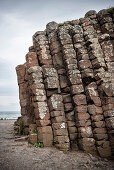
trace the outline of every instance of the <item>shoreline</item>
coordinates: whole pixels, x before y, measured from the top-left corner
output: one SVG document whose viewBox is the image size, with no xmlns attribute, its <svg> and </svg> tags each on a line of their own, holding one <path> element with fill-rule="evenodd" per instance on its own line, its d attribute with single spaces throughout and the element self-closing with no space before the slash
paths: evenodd
<svg viewBox="0 0 114 170">
<path fill-rule="evenodd" d="M 8 118 L 4 119 L 6 118 L 1 119 L 3 118 L 0 118 L 0 122 L 2 120 L 17 120 L 19 118 L 9 118 L 11 119 Z"/>
</svg>

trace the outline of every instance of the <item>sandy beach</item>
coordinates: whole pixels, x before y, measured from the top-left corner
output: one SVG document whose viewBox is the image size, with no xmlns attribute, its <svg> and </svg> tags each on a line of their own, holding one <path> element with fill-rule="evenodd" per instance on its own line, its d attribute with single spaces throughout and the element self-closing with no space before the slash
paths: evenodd
<svg viewBox="0 0 114 170">
<path fill-rule="evenodd" d="M 84 170 L 88 169 L 88 170 L 92 169 L 97 170 L 113 170 L 114 168 L 114 162 L 99 158 L 100 157 L 95 157 L 90 154 L 87 154 L 80 151 L 70 151 L 65 153 L 62 151 L 60 151 L 53 147 L 54 148 L 36 148 L 28 143 L 27 141 L 19 141 L 16 136 L 14 136 L 13 126 L 14 120 L 0 120 L 0 170 L 73 170 L 71 169 L 78 170 Z"/>
</svg>

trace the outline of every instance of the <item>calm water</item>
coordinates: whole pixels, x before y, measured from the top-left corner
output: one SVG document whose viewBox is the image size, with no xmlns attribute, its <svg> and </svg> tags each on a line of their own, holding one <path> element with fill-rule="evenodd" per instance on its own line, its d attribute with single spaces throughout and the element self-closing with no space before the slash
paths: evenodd
<svg viewBox="0 0 114 170">
<path fill-rule="evenodd" d="M 20 115 L 21 117 L 20 111 L 0 111 L 0 118 L 13 119 L 17 119 Z"/>
</svg>

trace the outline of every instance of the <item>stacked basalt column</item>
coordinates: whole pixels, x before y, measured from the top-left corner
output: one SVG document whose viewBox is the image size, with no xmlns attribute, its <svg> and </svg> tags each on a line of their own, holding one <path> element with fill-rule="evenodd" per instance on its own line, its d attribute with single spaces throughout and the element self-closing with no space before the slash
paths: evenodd
<svg viewBox="0 0 114 170">
<path fill-rule="evenodd" d="M 26 69 L 28 80 L 28 85 L 29 89 L 28 87 L 29 101 L 30 109 L 29 111 L 32 118 L 32 122 L 35 123 L 36 123 L 35 120 L 34 105 L 34 96 L 36 95 L 35 92 L 35 91 L 33 92 L 34 89 L 31 88 L 33 88 L 36 77 L 35 73 L 36 69 L 37 65 L 38 67 L 38 62 L 36 53 L 34 52 L 28 52 L 26 55 Z M 31 70 L 30 72 L 28 71 Z"/>
<path fill-rule="evenodd" d="M 59 41 L 58 33 L 57 32 L 58 24 L 54 22 L 50 22 L 52 23 L 48 23 L 46 27 L 47 29 L 47 33 L 49 41 L 50 50 L 52 57 L 54 68 L 57 70 L 59 82 L 60 84 L 60 90 L 63 98 L 63 102 L 64 106 L 65 115 L 67 122 L 68 131 L 70 140 L 71 147 L 77 149 L 77 145 L 76 141 L 77 131 L 75 126 L 74 115 L 72 100 L 71 98 L 70 91 L 69 83 L 67 77 L 65 67 L 63 60 L 63 55 L 61 45 Z M 67 46 L 66 47 L 67 49 Z"/>
<path fill-rule="evenodd" d="M 21 110 L 21 116 L 22 114 L 21 118 L 23 125 L 23 130 L 24 134 L 28 134 L 29 132 L 29 124 L 32 123 L 32 119 L 30 109 L 31 111 L 30 100 L 29 88 L 28 81 L 28 76 L 27 72 L 26 63 L 22 65 L 18 65 L 16 68 L 17 75 L 18 79 L 19 91 L 19 95 Z"/>
<path fill-rule="evenodd" d="M 50 53 L 48 42 L 48 40 L 45 32 L 41 32 L 43 33 L 36 33 L 38 34 L 33 37 L 39 41 L 36 41 L 36 46 L 40 47 L 39 48 L 37 51 L 38 57 L 39 62 L 43 70 L 44 83 L 45 85 L 46 92 L 48 103 L 49 110 L 50 112 L 52 126 L 53 132 L 54 139 L 53 137 L 53 142 L 57 148 L 64 149 L 66 150 L 70 148 L 67 127 L 64 110 L 62 94 L 61 96 L 60 92 L 60 88 L 57 71 L 56 70 L 53 65 L 52 59 Z"/>
<path fill-rule="evenodd" d="M 109 118 L 104 120 L 107 122 L 108 119 L 108 123 L 106 123 L 106 125 L 108 132 L 111 146 L 113 154 L 114 154 L 114 133 L 113 131 L 114 127 L 112 122 L 113 122 L 114 113 L 113 112 L 114 108 L 113 103 L 114 103 L 113 92 L 113 87 L 114 81 L 113 83 L 114 77 L 113 75 L 114 71 L 114 48 L 113 50 L 114 44 L 114 33 L 113 35 L 114 28 L 112 19 L 113 17 L 111 19 L 111 14 L 109 13 L 105 10 L 101 10 L 97 15 L 96 13 L 96 18 L 98 23 L 101 28 L 101 35 L 98 35 L 99 44 L 101 45 L 101 48 L 103 52 L 103 56 L 106 64 L 106 69 L 105 74 L 103 74 L 101 73 L 100 79 L 100 83 L 99 90 L 102 103 L 105 118 Z M 85 16 L 90 18 L 91 20 L 92 16 L 92 14 L 90 10 Z M 112 114 L 107 114 L 105 113 L 109 112 Z M 102 80 L 102 84 L 101 82 Z M 110 134 L 109 132 L 110 130 Z"/>
<path fill-rule="evenodd" d="M 114 38 L 113 33 L 114 25 L 113 10 L 110 14 L 105 10 L 100 11 L 98 14 L 93 10 L 86 13 L 85 17 L 78 20 L 69 21 L 62 24 L 58 24 L 54 22 L 48 23 L 45 31 L 39 31 L 34 34 L 33 39 L 33 46 L 29 47 L 29 52 L 26 56 L 26 62 L 24 65 L 20 65 L 16 68 L 18 79 L 21 110 L 22 117 L 21 118 L 24 128 L 24 134 L 32 133 L 37 127 L 37 132 L 35 140 L 31 137 L 32 142 L 37 141 L 37 134 L 38 136 L 38 141 L 43 142 L 44 146 L 52 146 L 52 144 L 61 149 L 79 148 L 88 152 L 94 153 L 98 152 L 100 156 L 105 157 L 111 156 L 111 148 L 114 155 L 114 79 L 113 72 L 114 74 Z M 35 136 L 33 134 L 29 137 Z"/>
<path fill-rule="evenodd" d="M 43 142 L 44 146 L 52 146 L 52 144 L 53 138 L 52 133 L 49 133 L 49 129 L 52 127 L 48 127 L 46 126 L 50 125 L 50 121 L 49 110 L 47 105 L 47 101 L 46 94 L 43 82 L 43 78 L 42 69 L 39 65 L 38 67 L 38 61 L 36 52 L 29 52 L 26 56 L 26 60 L 27 70 L 29 81 L 29 93 L 31 97 L 31 116 L 34 118 L 32 124 L 28 125 L 30 126 L 29 128 L 31 131 L 31 126 L 34 131 L 36 127 L 37 129 L 37 139 L 33 140 L 32 138 L 32 140 L 36 142 L 38 141 Z M 32 142 L 31 139 L 32 135 L 30 133 L 30 142 Z M 33 46 L 32 49 L 33 51 Z M 36 136 L 35 137 L 36 139 Z"/>
<path fill-rule="evenodd" d="M 59 27 L 59 37 L 61 42 L 64 55 L 64 61 L 66 65 L 66 68 L 68 77 L 70 84 L 72 98 L 75 109 L 75 120 L 78 134 L 77 137 L 76 141 L 78 141 L 79 147 L 84 150 L 91 153 L 95 152 L 95 142 L 93 138 L 92 137 L 92 130 L 90 125 L 88 120 L 90 117 L 90 116 L 87 112 L 87 104 L 86 97 L 84 93 L 84 89 L 83 87 L 81 75 L 77 65 L 76 53 L 73 46 L 72 41 L 72 39 L 69 33 L 70 30 L 70 26 Z M 64 47 L 66 46 L 67 48 Z"/>
<path fill-rule="evenodd" d="M 104 77 L 101 77 L 102 83 L 100 83 L 99 89 L 101 96 L 103 109 L 104 111 L 104 115 L 106 119 L 105 118 L 106 124 L 106 126 L 108 130 L 109 138 L 111 145 L 113 155 L 114 153 L 114 123 L 113 125 L 114 117 L 114 51 L 113 46 L 111 42 L 109 34 L 103 34 L 99 39 L 99 41 L 101 45 L 104 55 L 106 64 L 107 66 L 107 70 L 104 75 Z"/>
<path fill-rule="evenodd" d="M 97 35 L 100 36 L 101 34 L 101 30 L 99 22 L 97 16 L 97 12 L 95 10 L 91 10 L 89 11 L 85 14 L 85 18 L 89 18 L 90 19 L 93 26 L 96 31 Z"/>
<path fill-rule="evenodd" d="M 114 27 L 112 18 L 110 13 L 108 12 L 106 12 L 108 11 L 104 9 L 104 10 L 99 11 L 97 15 L 98 21 L 99 21 L 102 33 L 107 33 L 111 35 L 114 34 Z"/>
<path fill-rule="evenodd" d="M 81 24 L 83 28 L 84 33 L 84 37 L 86 41 L 86 46 L 88 50 L 89 57 L 92 64 L 93 69 L 96 80 L 95 79 L 91 80 L 91 78 L 89 84 L 85 87 L 87 95 L 88 103 L 90 103 L 89 107 L 88 105 L 88 110 L 92 117 L 91 116 L 93 123 L 92 122 L 93 128 L 93 132 L 95 140 L 96 140 L 97 150 L 102 157 L 108 156 L 112 155 L 111 154 L 110 146 L 107 134 L 107 132 L 104 119 L 103 111 L 101 105 L 101 100 L 99 96 L 97 84 L 96 85 L 98 78 L 96 75 L 102 74 L 103 76 L 105 73 L 105 69 L 107 68 L 105 62 L 102 50 L 100 45 L 98 39 L 96 32 L 91 24 L 91 22 L 89 18 L 83 18 L 85 19 L 81 19 Z"/>
<path fill-rule="evenodd" d="M 113 46 L 114 49 L 114 15 L 110 15 L 112 14 L 106 11 L 108 10 L 102 10 L 98 12 L 97 17 L 98 20 L 101 28 L 101 32 L 104 33 L 111 35 L 110 36 L 111 42 Z"/>
<path fill-rule="evenodd" d="M 48 57 L 46 54 L 44 57 L 46 45 L 47 42 L 44 42 L 44 39 L 43 32 L 36 32 L 38 33 L 33 36 L 33 44 L 36 51 L 37 57 L 38 57 L 37 59 L 39 63 L 40 66 L 37 67 L 35 75 L 36 75 L 36 84 L 37 90 L 36 88 L 37 98 L 34 99 L 38 102 L 34 103 L 35 111 L 34 110 L 35 114 L 37 120 L 36 121 L 38 136 L 38 141 L 43 142 L 43 145 L 46 146 L 52 146 L 53 141 L 53 137 L 51 125 L 49 109 L 48 107 L 46 93 L 44 83 L 43 70 L 41 66 L 42 65 L 47 62 Z M 40 36 L 40 40 L 38 45 L 37 43 L 38 39 Z M 42 47 L 45 45 L 44 50 Z M 38 88 L 37 86 L 38 84 Z M 46 44 L 43 44 L 44 43 Z"/>
<path fill-rule="evenodd" d="M 78 67 L 80 71 L 82 79 L 84 89 L 83 94 L 81 94 L 83 98 L 85 98 L 86 103 L 84 103 L 88 105 L 86 106 L 89 107 L 91 103 L 88 101 L 91 99 L 88 99 L 87 89 L 87 85 L 92 82 L 94 77 L 93 72 L 91 62 L 90 62 L 87 50 L 85 45 L 85 41 L 83 37 L 83 30 L 80 25 L 76 25 L 72 27 L 72 34 L 74 46 L 75 52 L 76 50 L 76 55 L 78 63 Z M 84 136 L 85 138 L 89 138 L 88 141 L 92 141 L 88 143 L 91 143 L 91 150 L 95 152 L 96 151 L 95 142 L 94 137 L 93 139 L 93 134 L 91 126 L 92 126 L 91 123 L 91 118 L 92 118 L 90 113 L 89 112 L 89 117 L 88 117 L 89 119 L 85 121 L 84 120 L 82 124 L 81 122 L 81 126 L 85 126 L 83 127 L 82 128 L 83 131 L 85 127 L 85 132 L 89 131 L 87 132 L 89 133 Z M 91 97 L 92 94 L 88 94 L 91 95 L 88 97 Z M 87 113 L 88 115 L 88 112 Z"/>
</svg>

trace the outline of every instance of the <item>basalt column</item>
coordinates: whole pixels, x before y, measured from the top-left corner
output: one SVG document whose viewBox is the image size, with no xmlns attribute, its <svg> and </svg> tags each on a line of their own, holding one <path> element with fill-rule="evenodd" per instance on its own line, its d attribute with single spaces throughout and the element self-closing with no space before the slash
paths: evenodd
<svg viewBox="0 0 114 170">
<path fill-rule="evenodd" d="M 72 41 L 72 37 L 71 39 L 70 32 L 71 26 L 64 26 L 59 28 L 59 37 L 61 42 L 64 55 L 64 61 L 66 65 L 67 70 L 67 74 L 70 84 L 71 93 L 72 97 L 73 105 L 74 105 L 75 117 L 76 126 L 78 130 L 78 135 L 76 139 L 78 142 L 80 148 L 88 152 L 95 152 L 95 142 L 93 138 L 92 138 L 93 136 L 91 126 L 88 126 L 91 124 L 91 120 L 89 124 L 88 118 L 89 120 L 90 116 L 87 112 L 87 104 L 86 97 L 84 93 L 84 89 L 81 76 L 80 71 L 77 64 L 76 53 L 73 46 Z"/>
<path fill-rule="evenodd" d="M 109 10 L 102 10 L 97 13 L 97 12 L 93 10 L 86 12 L 85 17 L 77 20 L 68 21 L 63 23 L 57 23 L 53 21 L 48 23 L 44 31 L 37 31 L 33 36 L 33 45 L 29 47 L 29 51 L 26 56 L 26 63 L 16 67 L 19 89 L 19 94 L 21 110 L 21 119 L 23 126 L 23 133 L 27 135 L 29 134 L 29 142 L 33 144 L 38 142 L 42 142 L 44 146 L 51 146 L 53 145 L 60 149 L 64 150 L 75 149 L 75 150 L 80 149 L 93 154 L 98 154 L 102 157 L 109 157 L 114 155 L 114 7 Z"/>
<path fill-rule="evenodd" d="M 44 83 L 45 85 L 46 93 L 48 102 L 49 112 L 50 110 L 51 121 L 53 132 L 53 137 L 54 135 L 53 142 L 57 148 L 68 150 L 70 146 L 68 134 L 66 121 L 65 116 L 63 103 L 63 99 L 61 94 L 60 87 L 57 70 L 55 69 L 53 65 L 53 61 L 51 56 L 49 48 L 48 39 L 46 35 L 46 32 L 40 32 L 35 35 L 34 35 L 36 43 L 37 46 L 39 47 L 37 51 L 38 57 L 39 62 L 43 70 Z"/>
<path fill-rule="evenodd" d="M 21 109 L 21 113 L 22 117 L 21 117 L 24 134 L 28 134 L 29 132 L 29 123 L 30 125 L 33 121 L 33 117 L 31 115 L 31 108 L 32 110 L 30 103 L 30 97 L 29 90 L 28 77 L 26 63 L 25 64 L 17 66 L 16 69 L 17 74 L 18 78 L 19 92 L 19 96 Z"/>
<path fill-rule="evenodd" d="M 101 101 L 99 97 L 98 91 L 99 85 L 98 88 L 96 83 L 97 83 L 95 79 L 97 79 L 95 75 L 100 74 L 104 75 L 103 74 L 105 73 L 106 65 L 101 47 L 99 43 L 96 31 L 95 32 L 94 28 L 91 23 L 91 20 L 87 18 L 83 18 L 85 19 L 81 19 L 81 23 L 84 31 L 84 37 L 86 41 L 86 46 L 88 50 L 89 57 L 93 68 L 94 76 L 94 84 L 92 88 L 92 84 L 86 87 L 87 95 L 88 98 L 90 103 L 90 105 L 92 101 L 94 105 L 93 106 L 89 106 L 88 109 L 89 113 L 92 114 L 93 127 L 93 131 L 94 135 L 96 141 L 97 149 L 100 155 L 105 157 L 106 155 L 109 156 L 111 155 L 110 146 L 108 139 L 107 133 L 107 129 L 106 129 L 104 120 L 103 109 L 101 106 Z M 92 81 L 91 79 L 90 84 Z M 94 111 L 92 111 L 93 109 Z M 95 110 L 94 109 L 95 107 Z"/>
<path fill-rule="evenodd" d="M 49 41 L 50 50 L 52 57 L 54 68 L 56 68 L 58 75 L 58 77 L 60 85 L 60 90 L 63 98 L 63 102 L 64 106 L 65 115 L 67 122 L 68 131 L 70 140 L 71 147 L 77 149 L 77 140 L 76 142 L 77 134 L 77 129 L 75 125 L 74 117 L 74 113 L 72 101 L 70 93 L 69 81 L 68 81 L 66 72 L 65 67 L 63 54 L 64 55 L 62 51 L 61 42 L 60 44 L 57 28 L 58 30 L 58 24 L 54 22 L 50 22 L 52 23 L 48 23 L 46 27 L 47 32 Z M 67 49 L 67 44 L 66 47 Z"/>
</svg>

